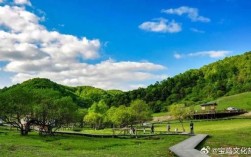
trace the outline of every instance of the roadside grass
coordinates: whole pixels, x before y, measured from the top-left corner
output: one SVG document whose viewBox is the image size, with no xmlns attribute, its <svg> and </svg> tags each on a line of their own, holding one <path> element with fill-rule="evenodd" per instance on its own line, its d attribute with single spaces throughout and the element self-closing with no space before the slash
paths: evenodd
<svg viewBox="0 0 251 157">
<path fill-rule="evenodd" d="M 40 136 L 36 133 L 32 132 L 27 136 L 20 136 L 17 131 L 11 131 L 1 127 L 0 130 L 0 152 L 1 156 L 6 157 L 24 157 L 22 156 L 37 157 L 43 156 L 58 157 L 64 156 L 71 157 L 101 157 L 124 157 L 137 156 L 141 157 L 162 156 L 172 156 L 168 149 L 171 146 L 187 138 L 187 136 L 171 135 L 173 136 L 157 136 L 141 138 L 135 139 L 136 138 L 130 139 L 104 138 L 100 138 L 79 136 L 68 135 L 44 136 Z"/>
</svg>

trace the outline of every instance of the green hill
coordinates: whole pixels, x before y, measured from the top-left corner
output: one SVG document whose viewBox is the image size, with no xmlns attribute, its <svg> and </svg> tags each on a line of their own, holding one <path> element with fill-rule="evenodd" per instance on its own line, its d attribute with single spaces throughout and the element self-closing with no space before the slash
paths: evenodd
<svg viewBox="0 0 251 157">
<path fill-rule="evenodd" d="M 234 107 L 239 109 L 243 109 L 249 111 L 251 111 L 251 92 L 247 92 L 243 93 L 230 96 L 225 96 L 218 99 L 213 102 L 216 102 L 218 104 L 217 109 L 218 110 L 224 110 L 229 107 Z M 198 104 L 195 108 L 196 110 L 200 110 L 200 106 Z"/>
<path fill-rule="evenodd" d="M 101 89 L 89 86 L 70 87 L 58 84 L 48 79 L 44 78 L 35 78 L 22 82 L 24 83 L 14 85 L 8 88 L 1 89 L 0 92 L 4 92 L 9 90 L 13 88 L 20 87 L 30 91 L 33 90 L 39 89 L 40 90 L 44 90 L 49 89 L 58 92 L 62 97 L 65 96 L 70 96 L 77 105 L 81 107 L 87 108 L 91 106 L 94 102 L 97 102 L 101 100 L 105 100 L 105 102 L 109 105 L 107 106 L 111 106 L 113 101 L 112 101 L 116 95 L 124 93 L 122 91 L 118 90 L 108 90 L 108 91 Z"/>
<path fill-rule="evenodd" d="M 217 104 L 218 102 L 218 106 L 217 108 L 221 110 L 226 109 L 226 108 L 232 106 L 230 107 L 235 107 L 240 109 L 244 109 L 250 111 L 251 111 L 251 92 L 247 92 L 243 93 L 231 96 L 223 97 L 216 100 Z"/>
<path fill-rule="evenodd" d="M 228 96 L 251 91 L 251 52 L 247 52 L 243 54 L 225 58 L 225 59 L 215 62 L 198 69 L 192 69 L 178 75 L 166 79 L 160 82 L 150 85 L 146 88 L 140 88 L 132 91 L 124 92 L 117 90 L 105 90 L 88 86 L 70 87 L 61 85 L 46 79 L 37 78 L 26 81 L 21 84 L 18 84 L 11 87 L 0 90 L 1 93 L 16 86 L 20 86 L 27 89 L 51 89 L 57 91 L 63 96 L 71 96 L 75 103 L 82 107 L 87 108 L 91 106 L 93 102 L 97 102 L 103 99 L 109 106 L 129 105 L 132 100 L 141 99 L 147 102 L 151 109 L 155 112 L 165 111 L 169 105 L 176 103 L 183 103 L 188 106 L 193 105 L 197 105 L 206 102 L 212 101 L 224 96 Z M 240 98 L 240 103 L 235 103 L 241 105 L 245 105 L 245 108 L 250 108 L 250 103 L 242 103 L 248 95 L 243 94 L 243 98 Z M 231 101 L 223 100 L 232 106 L 234 106 Z"/>
<path fill-rule="evenodd" d="M 146 101 L 150 106 L 154 112 L 165 111 L 166 107 L 174 103 L 183 103 L 189 106 L 198 104 L 214 100 L 220 97 L 225 96 L 237 94 L 245 92 L 251 91 L 251 51 L 244 54 L 231 57 L 228 57 L 224 59 L 205 66 L 199 69 L 192 69 L 187 71 L 183 73 L 156 83 L 151 85 L 144 89 L 142 88 L 124 93 L 123 100 L 118 101 L 125 104 L 129 101 L 136 99 L 142 99 Z"/>
</svg>

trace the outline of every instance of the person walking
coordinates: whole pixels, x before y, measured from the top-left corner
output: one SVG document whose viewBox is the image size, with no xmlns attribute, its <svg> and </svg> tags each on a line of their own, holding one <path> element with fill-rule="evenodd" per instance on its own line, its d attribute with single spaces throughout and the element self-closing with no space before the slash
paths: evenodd
<svg viewBox="0 0 251 157">
<path fill-rule="evenodd" d="M 154 124 L 152 124 L 151 129 L 151 134 L 154 134 Z"/>
<path fill-rule="evenodd" d="M 194 125 L 192 121 L 190 123 L 190 134 L 194 134 Z"/>
<path fill-rule="evenodd" d="M 167 131 L 170 132 L 171 126 L 170 128 L 170 123 L 168 121 L 167 127 Z"/>
</svg>

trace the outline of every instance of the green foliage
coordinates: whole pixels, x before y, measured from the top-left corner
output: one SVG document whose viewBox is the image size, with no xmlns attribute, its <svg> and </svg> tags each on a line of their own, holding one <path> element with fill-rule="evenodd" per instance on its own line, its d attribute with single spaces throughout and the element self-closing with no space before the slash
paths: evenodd
<svg viewBox="0 0 251 157">
<path fill-rule="evenodd" d="M 96 102 L 94 103 L 93 104 L 88 110 L 88 114 L 84 117 L 84 120 L 85 122 L 90 124 L 93 125 L 94 129 L 100 129 L 102 127 L 104 120 L 105 122 L 106 115 L 107 109 L 108 111 L 108 105 L 107 107 L 106 103 L 102 100 L 97 103 Z"/>
<path fill-rule="evenodd" d="M 10 88 L 5 90 L 4 92 L 0 93 L 0 107 L 2 112 L 3 120 L 8 123 L 12 124 L 14 126 L 19 128 L 22 134 L 26 135 L 28 133 L 30 125 L 33 124 L 40 126 L 47 126 L 51 129 L 47 129 L 51 132 L 53 128 L 61 127 L 63 125 L 74 121 L 76 113 L 77 107 L 70 96 L 62 96 L 62 93 L 51 88 L 32 88 L 22 85 L 20 86 L 14 86 Z"/>
<path fill-rule="evenodd" d="M 189 116 L 192 111 L 190 107 L 186 107 L 184 104 L 174 104 L 176 105 L 171 105 L 169 108 L 169 114 L 175 118 L 177 119 L 184 120 L 186 117 L 187 119 L 188 114 Z"/>
<path fill-rule="evenodd" d="M 25 90 L 18 86 L 16 86 L 5 92 L 0 93 L 0 114 L 2 117 L 3 121 L 12 125 L 20 129 L 20 133 L 23 135 L 27 135 L 28 133 L 28 128 L 25 128 L 27 127 L 23 125 L 22 120 L 27 118 L 28 115 L 31 115 L 32 111 L 32 102 L 33 98 L 31 93 L 29 91 Z"/>
<path fill-rule="evenodd" d="M 117 90 L 110 90 L 106 91 L 101 89 L 88 86 L 72 87 L 63 86 L 46 79 L 37 78 L 26 81 L 24 83 L 15 85 L 11 87 L 0 90 L 0 93 L 4 93 L 12 88 L 20 87 L 26 90 L 31 91 L 37 89 L 46 91 L 48 89 L 58 92 L 59 97 L 63 97 L 70 96 L 75 104 L 76 104 L 82 108 L 88 108 L 92 106 L 92 104 L 104 101 L 109 108 L 113 106 L 118 107 L 121 105 L 130 106 L 130 103 L 135 100 L 140 99 L 146 102 L 149 108 L 154 112 L 160 112 L 167 111 L 168 107 L 169 106 L 176 103 L 181 103 L 187 106 L 191 106 L 214 100 L 220 97 L 251 91 L 251 52 L 244 53 L 246 54 L 226 58 L 198 69 L 192 69 L 183 73 L 148 86 L 147 88 L 140 88 L 132 91 L 124 92 Z"/>
<path fill-rule="evenodd" d="M 151 120 L 151 113 L 152 113 L 149 107 L 145 102 L 145 101 L 140 100 L 136 100 L 130 103 L 132 104 L 128 107 L 127 107 L 124 105 L 122 105 L 118 107 L 111 107 L 107 112 L 107 117 L 108 121 L 118 126 L 123 127 L 129 125 L 131 125 L 137 123 L 142 123 L 146 121 Z"/>
<path fill-rule="evenodd" d="M 171 116 L 179 120 L 181 124 L 183 130 L 185 133 L 185 130 L 183 124 L 184 119 L 185 119 L 191 114 L 192 110 L 190 107 L 187 107 L 183 104 L 174 104 L 176 105 L 171 105 L 169 108 L 169 112 L 170 116 Z"/>
<path fill-rule="evenodd" d="M 62 126 L 76 121 L 77 119 L 77 106 L 73 101 L 71 97 L 61 97 L 59 92 L 55 91 L 51 89 L 46 89 L 40 90 L 42 89 L 36 89 L 33 96 L 35 99 L 34 104 L 32 107 L 33 110 L 31 119 L 33 120 L 35 124 L 40 126 L 43 127 L 48 126 L 48 130 L 46 130 L 50 135 L 53 131 L 53 127 L 55 129 L 62 127 Z"/>
<path fill-rule="evenodd" d="M 125 104 L 129 104 L 128 102 L 138 99 L 142 99 L 148 103 L 152 111 L 156 112 L 165 111 L 167 106 L 176 103 L 183 103 L 187 105 L 194 105 L 214 100 L 219 97 L 236 94 L 244 92 L 251 91 L 251 52 L 244 53 L 246 54 L 226 58 L 222 60 L 216 62 L 205 66 L 199 69 L 195 69 L 189 70 L 183 73 L 156 83 L 147 87 L 146 89 L 141 88 L 132 91 L 126 92 L 120 96 L 118 103 Z"/>
<path fill-rule="evenodd" d="M 56 123 L 55 122 L 56 127 L 61 127 L 61 125 L 68 124 L 76 121 L 77 111 L 78 107 L 74 103 L 71 98 L 72 97 L 63 97 L 61 98 L 56 100 L 52 103 L 54 104 L 52 108 L 48 110 L 53 110 L 54 112 L 53 119 Z"/>
<path fill-rule="evenodd" d="M 75 94 L 80 97 L 81 100 L 84 105 L 82 106 L 87 108 L 91 106 L 94 102 L 98 102 L 102 100 L 109 106 L 116 106 L 115 103 L 115 97 L 120 94 L 123 94 L 123 92 L 119 90 L 110 90 L 106 91 L 101 89 L 88 86 L 79 86 L 81 87 L 77 87 L 73 90 L 75 90 Z"/>
<path fill-rule="evenodd" d="M 84 124 L 83 121 L 84 121 L 84 117 L 88 114 L 88 110 L 86 109 L 78 108 L 77 112 L 75 116 L 76 116 L 76 119 L 79 124 L 79 127 L 82 128 Z"/>
<path fill-rule="evenodd" d="M 107 120 L 111 122 L 112 124 L 123 127 L 124 126 L 131 124 L 132 120 L 133 122 L 133 117 L 130 111 L 130 108 L 123 105 L 122 105 L 118 107 L 111 107 L 107 112 Z"/>
<path fill-rule="evenodd" d="M 152 117 L 151 116 L 152 113 L 148 105 L 147 105 L 145 101 L 141 100 L 137 99 L 139 100 L 132 101 L 130 107 L 130 111 L 133 118 L 135 122 L 139 122 L 142 123 L 146 121 L 151 120 Z"/>
</svg>

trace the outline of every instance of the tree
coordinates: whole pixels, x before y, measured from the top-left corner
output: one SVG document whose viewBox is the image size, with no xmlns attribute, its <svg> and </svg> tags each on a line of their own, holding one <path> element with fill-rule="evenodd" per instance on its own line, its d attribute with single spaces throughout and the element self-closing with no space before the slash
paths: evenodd
<svg viewBox="0 0 251 157">
<path fill-rule="evenodd" d="M 59 99 L 56 99 L 53 103 L 53 108 L 49 109 L 54 111 L 54 116 L 52 116 L 52 120 L 53 118 L 55 122 L 54 125 L 52 122 L 52 126 L 57 129 L 62 127 L 63 125 L 72 123 L 77 122 L 78 108 L 76 104 L 73 101 L 71 97 L 63 97 Z"/>
<path fill-rule="evenodd" d="M 106 111 L 108 110 L 108 105 L 107 107 L 106 103 L 102 100 L 97 103 L 96 102 L 94 103 L 93 104 L 88 110 L 88 114 L 85 116 L 84 121 L 88 123 L 93 125 L 94 127 L 94 129 L 100 129 L 105 119 L 106 115 Z"/>
<path fill-rule="evenodd" d="M 133 118 L 130 112 L 130 108 L 123 105 L 122 105 L 118 107 L 111 107 L 107 112 L 107 117 L 108 121 L 109 121 L 115 125 L 119 125 L 121 127 L 127 126 L 133 119 L 131 118 Z"/>
<path fill-rule="evenodd" d="M 1 93 L 0 96 L 0 107 L 2 118 L 3 121 L 19 129 L 21 135 L 27 135 L 29 131 L 29 121 L 28 121 L 32 113 L 32 95 L 30 92 L 19 87 L 13 87 L 6 91 Z"/>
<path fill-rule="evenodd" d="M 141 100 L 137 99 L 139 100 L 132 101 L 130 107 L 130 113 L 132 117 L 133 121 L 130 122 L 133 123 L 137 122 L 142 123 L 148 120 L 151 120 L 152 118 L 151 113 L 152 113 L 149 107 L 146 103 L 145 101 Z"/>
<path fill-rule="evenodd" d="M 192 109 L 189 107 L 187 107 L 183 104 L 173 104 L 175 105 L 171 105 L 169 108 L 169 111 L 170 115 L 177 119 L 178 119 L 181 124 L 183 131 L 184 133 L 185 131 L 185 129 L 183 125 L 183 120 L 188 117 L 189 117 L 190 113 L 191 115 Z"/>
<path fill-rule="evenodd" d="M 71 97 L 61 97 L 59 93 L 53 90 L 49 89 L 43 90 L 45 89 L 41 90 L 36 90 L 35 93 L 34 97 L 36 98 L 35 104 L 33 107 L 33 114 L 32 119 L 33 124 L 38 125 L 40 128 L 40 133 L 52 134 L 58 129 L 64 125 L 76 121 L 77 110 L 78 108 L 76 104 L 73 101 Z"/>
<path fill-rule="evenodd" d="M 82 128 L 83 128 L 84 122 L 83 124 L 84 120 L 84 117 L 88 114 L 88 110 L 87 109 L 79 108 L 77 111 L 77 116 L 76 114 L 77 120 L 78 124 L 79 122 L 79 127 Z"/>
<path fill-rule="evenodd" d="M 91 111 L 89 111 L 87 115 L 84 117 L 84 121 L 87 123 L 92 125 L 95 130 L 100 128 L 100 123 L 102 120 L 102 115 L 98 113 Z"/>
</svg>

